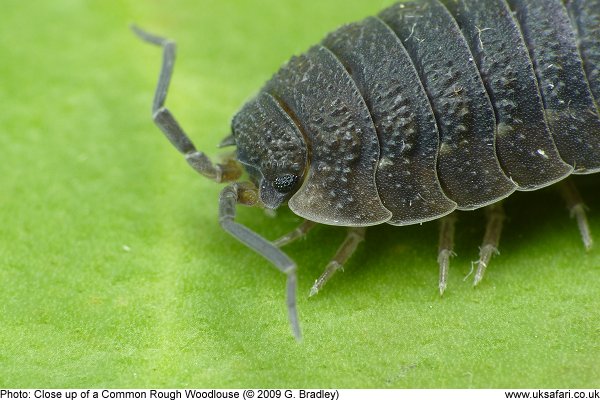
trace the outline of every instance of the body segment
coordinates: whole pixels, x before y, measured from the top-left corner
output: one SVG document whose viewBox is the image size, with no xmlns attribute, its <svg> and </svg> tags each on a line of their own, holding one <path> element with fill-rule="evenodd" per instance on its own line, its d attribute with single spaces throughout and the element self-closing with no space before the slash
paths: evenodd
<svg viewBox="0 0 600 400">
<path fill-rule="evenodd" d="M 577 47 L 577 39 L 567 12 L 560 0 L 507 0 L 514 11 L 526 41 L 536 73 L 545 108 L 549 126 L 552 130 L 555 143 L 562 159 L 575 168 L 574 173 L 591 173 L 600 170 L 600 121 L 597 108 L 591 94 L 589 84 L 583 70 L 582 59 Z"/>
<path fill-rule="evenodd" d="M 440 133 L 440 148 L 438 156 L 438 176 L 448 197 L 457 203 L 459 209 L 475 209 L 502 199 L 516 190 L 516 185 L 503 173 L 496 155 L 495 144 L 496 122 L 492 105 L 465 40 L 447 9 L 436 0 L 427 0 L 419 2 L 399 3 L 383 11 L 379 15 L 396 33 L 408 50 L 430 99 Z"/>
<path fill-rule="evenodd" d="M 264 90 L 282 102 L 297 120 L 310 144 L 310 159 L 309 170 L 302 186 L 289 201 L 290 208 L 297 214 L 310 220 L 331 225 L 356 226 L 368 226 L 387 222 L 392 215 L 381 203 L 375 181 L 375 174 L 379 160 L 380 148 L 374 125 L 366 105 L 354 82 L 342 65 L 329 50 L 321 46 L 315 46 L 306 53 L 290 60 L 266 85 Z"/>
<path fill-rule="evenodd" d="M 494 108 L 497 126 L 496 141 L 496 151 L 501 165 L 506 175 L 518 185 L 520 190 L 532 190 L 551 184 L 568 176 L 574 170 L 561 159 L 553 140 L 551 132 L 547 125 L 542 99 L 539 92 L 535 73 L 524 40 L 505 0 L 445 0 L 444 3 L 452 13 L 468 43 Z"/>
<path fill-rule="evenodd" d="M 418 76 L 407 53 L 395 33 L 380 19 L 372 17 L 361 22 L 347 25 L 330 34 L 323 42 L 342 62 L 356 83 L 373 119 L 381 149 L 376 176 L 376 182 L 379 195 L 385 207 L 394 214 L 388 223 L 396 225 L 403 225 L 431 220 L 447 214 L 457 207 L 443 192 L 436 173 L 439 136 L 433 112 Z"/>
<path fill-rule="evenodd" d="M 570 15 L 573 28 L 576 33 L 578 46 L 586 75 L 592 94 L 595 99 L 597 106 L 600 101 L 600 5 L 600 1 L 596 0 L 563 0 Z"/>
</svg>

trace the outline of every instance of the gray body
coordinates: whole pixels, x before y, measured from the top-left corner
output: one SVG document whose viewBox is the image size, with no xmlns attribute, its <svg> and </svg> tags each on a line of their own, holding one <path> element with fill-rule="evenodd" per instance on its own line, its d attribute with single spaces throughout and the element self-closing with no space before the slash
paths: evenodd
<svg viewBox="0 0 600 400">
<path fill-rule="evenodd" d="M 504 214 L 499 201 L 517 190 L 535 190 L 559 181 L 568 209 L 577 220 L 585 248 L 592 248 L 592 239 L 581 198 L 567 176 L 600 171 L 600 0 L 425 0 L 393 5 L 374 17 L 343 26 L 304 53 L 289 60 L 233 118 L 232 133 L 220 145 L 237 147 L 235 155 L 216 165 L 202 152 L 197 150 L 169 110 L 164 105 L 175 59 L 175 43 L 133 27 L 135 32 L 146 41 L 163 47 L 163 63 L 152 108 L 153 120 L 196 171 L 215 182 L 229 182 L 219 197 L 219 222 L 227 232 L 271 262 L 287 279 L 286 289 L 289 320 L 295 336 L 301 338 L 296 303 L 296 264 L 279 248 L 306 234 L 317 223 L 349 227 L 348 235 L 309 293 L 315 295 L 363 241 L 366 226 L 381 224 L 406 225 L 441 219 L 438 253 L 440 295 L 445 291 L 453 245 L 455 209 L 470 210 L 486 206 L 487 223 L 473 284 L 479 284 L 493 254 L 497 252 Z M 234 220 L 238 204 L 274 209 L 285 203 L 305 220 L 296 230 L 272 242 Z M 251 181 L 238 181 L 245 169 Z"/>
<path fill-rule="evenodd" d="M 600 0 L 506 0 L 426 0 L 393 5 L 374 17 L 341 27 L 305 53 L 291 59 L 233 119 L 233 133 L 238 149 L 238 159 L 250 168 L 258 186 L 267 188 L 277 174 L 298 176 L 294 187 L 278 197 L 261 195 L 266 206 L 274 209 L 286 200 L 292 212 L 317 223 L 346 226 L 366 226 L 384 223 L 404 225 L 440 218 L 455 209 L 469 210 L 492 204 L 518 190 L 534 190 L 555 183 L 570 175 L 596 172 L 600 166 L 600 121 L 596 102 L 600 85 L 600 30 Z M 251 130 L 239 128 L 257 117 L 249 110 L 267 93 L 290 118 L 266 129 L 257 123 Z M 292 172 L 286 165 L 262 173 L 260 164 L 270 161 L 268 153 L 284 159 L 287 151 L 293 159 L 307 158 L 303 167 Z M 275 135 L 294 128 L 297 141 L 265 141 L 261 138 L 267 130 Z M 258 162 L 245 155 L 258 153 L 266 156 Z"/>
</svg>

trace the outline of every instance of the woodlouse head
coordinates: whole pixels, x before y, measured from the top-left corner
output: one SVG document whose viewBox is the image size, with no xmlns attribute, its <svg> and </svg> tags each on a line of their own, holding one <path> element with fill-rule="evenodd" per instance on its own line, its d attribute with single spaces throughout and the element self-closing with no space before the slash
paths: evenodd
<svg viewBox="0 0 600 400">
<path fill-rule="evenodd" d="M 261 92 L 258 96 L 246 103 L 240 112 L 234 116 L 232 123 L 232 132 L 237 148 L 237 159 L 244 167 L 253 182 L 259 189 L 260 200 L 267 208 L 275 209 L 288 200 L 299 189 L 307 167 L 307 149 L 302 135 L 295 123 L 274 98 L 265 92 Z"/>
</svg>

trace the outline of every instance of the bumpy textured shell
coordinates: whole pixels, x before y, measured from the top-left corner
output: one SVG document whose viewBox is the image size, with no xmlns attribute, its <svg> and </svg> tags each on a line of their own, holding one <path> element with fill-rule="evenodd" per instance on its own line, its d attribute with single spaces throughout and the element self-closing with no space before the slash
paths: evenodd
<svg viewBox="0 0 600 400">
<path fill-rule="evenodd" d="M 598 105 L 600 93 L 600 0 L 423 0 L 396 4 L 373 17 L 341 27 L 305 53 L 291 59 L 235 117 L 232 125 L 240 159 L 254 175 L 261 176 L 261 197 L 268 199 L 274 177 L 290 173 L 301 178 L 296 191 L 271 202 L 274 207 L 285 199 L 294 213 L 313 221 L 332 225 L 365 226 L 386 223 L 404 225 L 436 219 L 456 209 L 475 209 L 498 201 L 517 190 L 533 190 L 552 184 L 574 173 L 592 173 L 600 170 L 600 123 Z M 256 106 L 267 102 L 270 107 Z"/>
</svg>

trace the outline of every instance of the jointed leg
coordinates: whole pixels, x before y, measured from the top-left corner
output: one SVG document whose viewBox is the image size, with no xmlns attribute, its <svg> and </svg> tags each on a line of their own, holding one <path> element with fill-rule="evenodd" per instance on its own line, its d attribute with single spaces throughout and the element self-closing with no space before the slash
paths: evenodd
<svg viewBox="0 0 600 400">
<path fill-rule="evenodd" d="M 498 254 L 498 247 L 505 217 L 505 214 L 501 202 L 486 207 L 486 214 L 487 220 L 486 229 L 482 245 L 480 249 L 480 257 L 478 261 L 478 267 L 474 279 L 474 286 L 478 285 L 483 278 L 486 269 L 493 254 Z"/>
<path fill-rule="evenodd" d="M 152 114 L 154 122 L 163 132 L 168 139 L 185 157 L 188 163 L 198 172 L 204 176 L 217 182 L 233 181 L 240 177 L 242 171 L 239 165 L 233 160 L 228 160 L 226 164 L 213 164 L 209 158 L 203 152 L 199 152 L 168 109 L 164 105 L 173 70 L 176 50 L 176 46 L 173 41 L 147 33 L 136 26 L 132 26 L 133 30 L 142 40 L 163 47 L 163 61 L 152 107 Z"/>
<path fill-rule="evenodd" d="M 309 220 L 304 220 L 296 229 L 281 237 L 273 242 L 274 246 L 281 247 L 288 244 L 293 242 L 298 239 L 304 236 L 313 228 L 317 225 L 317 223 Z"/>
<path fill-rule="evenodd" d="M 572 218 L 576 219 L 585 249 L 590 250 L 593 245 L 593 241 L 586 214 L 586 208 L 580 194 L 575 185 L 572 179 L 565 179 L 560 184 L 560 190 L 562 195 L 566 202 Z"/>
<path fill-rule="evenodd" d="M 440 229 L 438 253 L 439 275 L 439 287 L 440 295 L 443 295 L 447 285 L 448 274 L 450 257 L 454 255 L 453 249 L 454 245 L 454 239 L 455 225 L 457 218 L 456 213 L 452 213 L 440 219 Z"/>
<path fill-rule="evenodd" d="M 223 228 L 237 239 L 253 250 L 273 263 L 275 267 L 288 276 L 286 288 L 289 320 L 295 337 L 299 340 L 301 336 L 296 304 L 296 288 L 297 284 L 296 271 L 296 265 L 289 257 L 273 244 L 241 224 L 235 222 L 236 210 L 236 204 L 254 205 L 257 201 L 258 197 L 257 189 L 251 183 L 232 183 L 224 188 L 220 194 L 219 213 L 220 223 Z"/>
<path fill-rule="evenodd" d="M 343 268 L 343 266 L 350 257 L 353 254 L 357 247 L 364 239 L 366 228 L 362 227 L 348 227 L 348 233 L 344 241 L 338 249 L 334 257 L 327 265 L 325 270 L 315 282 L 310 292 L 309 296 L 312 296 L 318 293 L 329 279 L 333 276 L 336 271 Z"/>
</svg>

